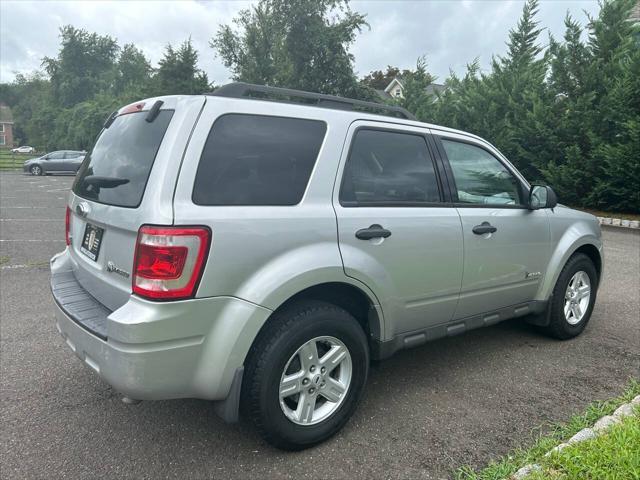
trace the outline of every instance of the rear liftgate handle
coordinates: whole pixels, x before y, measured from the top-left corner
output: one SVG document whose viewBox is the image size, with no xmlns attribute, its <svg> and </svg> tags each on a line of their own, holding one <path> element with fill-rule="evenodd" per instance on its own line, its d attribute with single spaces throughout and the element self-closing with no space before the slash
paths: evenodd
<svg viewBox="0 0 640 480">
<path fill-rule="evenodd" d="M 358 239 L 364 240 L 368 240 L 376 238 L 387 238 L 392 235 L 390 230 L 384 229 L 380 224 L 374 224 L 367 228 L 358 230 L 355 235 Z"/>
</svg>

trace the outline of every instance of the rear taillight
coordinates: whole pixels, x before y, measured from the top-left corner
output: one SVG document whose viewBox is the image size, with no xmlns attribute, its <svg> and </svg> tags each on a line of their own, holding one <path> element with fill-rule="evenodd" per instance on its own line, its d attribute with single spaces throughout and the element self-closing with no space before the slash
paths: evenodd
<svg viewBox="0 0 640 480">
<path fill-rule="evenodd" d="M 174 300 L 194 297 L 203 269 L 211 239 L 211 231 L 205 227 L 165 227 L 143 226 L 139 231 L 136 246 L 132 283 L 133 293 L 146 298 Z"/>
<path fill-rule="evenodd" d="M 66 244 L 68 247 L 71 243 L 70 230 L 71 215 L 71 211 L 69 207 L 67 205 L 65 216 L 65 236 Z"/>
</svg>

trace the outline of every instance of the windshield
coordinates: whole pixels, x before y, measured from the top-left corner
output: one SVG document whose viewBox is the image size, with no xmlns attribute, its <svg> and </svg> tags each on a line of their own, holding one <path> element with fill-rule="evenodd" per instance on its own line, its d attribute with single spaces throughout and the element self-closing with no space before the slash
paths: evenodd
<svg viewBox="0 0 640 480">
<path fill-rule="evenodd" d="M 151 122 L 146 121 L 147 112 L 139 112 L 118 116 L 109 127 L 103 130 L 94 147 L 84 160 L 73 187 L 74 193 L 87 199 L 110 205 L 134 208 L 140 204 L 153 163 L 169 123 L 173 115 L 173 110 L 161 110 L 157 117 Z"/>
</svg>

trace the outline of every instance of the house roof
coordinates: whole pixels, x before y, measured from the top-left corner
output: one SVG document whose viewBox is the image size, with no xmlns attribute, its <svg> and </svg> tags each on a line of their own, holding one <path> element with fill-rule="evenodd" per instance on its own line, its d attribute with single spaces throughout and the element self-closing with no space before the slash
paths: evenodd
<svg viewBox="0 0 640 480">
<path fill-rule="evenodd" d="M 442 84 L 432 83 L 426 87 L 426 92 L 429 94 L 443 93 L 446 89 L 446 86 Z"/>
<path fill-rule="evenodd" d="M 393 98 L 386 90 L 376 89 L 376 93 L 382 98 Z"/>
<path fill-rule="evenodd" d="M 11 110 L 8 106 L 4 104 L 0 104 L 0 123 L 13 123 L 13 118 Z"/>
<path fill-rule="evenodd" d="M 401 82 L 401 77 L 395 77 L 384 90 L 376 90 L 381 97 L 385 98 L 392 97 L 389 93 L 395 85 L 399 85 L 401 89 L 405 89 Z M 425 91 L 429 94 L 434 95 L 437 93 L 441 93 L 446 90 L 446 86 L 442 84 L 432 83 L 426 87 Z"/>
<path fill-rule="evenodd" d="M 389 93 L 390 91 L 396 84 L 400 86 L 401 89 L 405 89 L 404 88 L 398 77 L 395 77 L 384 90 L 384 92 Z"/>
</svg>

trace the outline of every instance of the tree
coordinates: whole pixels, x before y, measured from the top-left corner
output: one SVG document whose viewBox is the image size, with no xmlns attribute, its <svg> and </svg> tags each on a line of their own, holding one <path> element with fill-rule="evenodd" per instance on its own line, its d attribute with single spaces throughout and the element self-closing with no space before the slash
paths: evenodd
<svg viewBox="0 0 640 480">
<path fill-rule="evenodd" d="M 347 51 L 357 35 L 366 25 L 365 16 L 351 11 L 346 0 L 262 0 L 248 11 L 243 11 L 234 20 L 235 28 L 228 25 L 222 26 L 209 44 L 233 73 L 233 78 L 238 81 L 368 99 L 375 98 L 375 92 L 366 86 L 358 83 L 353 70 L 354 57 Z"/>
<path fill-rule="evenodd" d="M 427 87 L 433 83 L 434 77 L 427 72 L 427 65 L 425 57 L 420 57 L 417 61 L 415 71 L 405 70 L 402 80 L 403 84 L 403 93 L 404 97 L 400 101 L 401 106 L 413 112 L 419 118 L 425 118 L 429 116 L 434 97 L 427 92 Z"/>
<path fill-rule="evenodd" d="M 211 89 L 206 73 L 199 69 L 197 65 L 198 58 L 198 54 L 192 44 L 191 38 L 184 42 L 176 49 L 170 44 L 166 46 L 163 58 L 159 62 L 159 67 L 154 78 L 154 93 L 157 95 L 163 95 L 184 94 L 184 95 L 205 93 Z"/>
<path fill-rule="evenodd" d="M 99 93 L 110 89 L 113 85 L 115 74 L 115 61 L 119 48 L 115 39 L 108 36 L 103 36 L 67 25 L 60 29 L 61 46 L 57 58 L 44 57 L 42 64 L 50 79 L 56 101 L 61 107 L 67 107 L 86 100 Z"/>
<path fill-rule="evenodd" d="M 148 60 L 143 53 L 132 44 L 125 44 L 118 59 L 114 90 L 116 95 L 132 99 L 141 97 L 149 90 L 151 77 L 153 70 Z"/>
<path fill-rule="evenodd" d="M 582 28 L 568 16 L 565 22 L 566 30 L 563 43 L 552 40 L 550 47 L 551 65 L 548 87 L 555 99 L 554 114 L 546 123 L 553 123 L 552 134 L 548 141 L 554 147 L 542 169 L 546 179 L 558 190 L 563 201 L 578 206 L 622 209 L 640 212 L 638 172 L 638 160 L 640 153 L 637 130 L 640 119 L 638 75 L 639 49 L 633 34 L 639 29 L 627 20 L 634 3 L 632 0 L 605 1 L 597 18 L 590 18 L 587 43 L 582 42 Z"/>
</svg>

